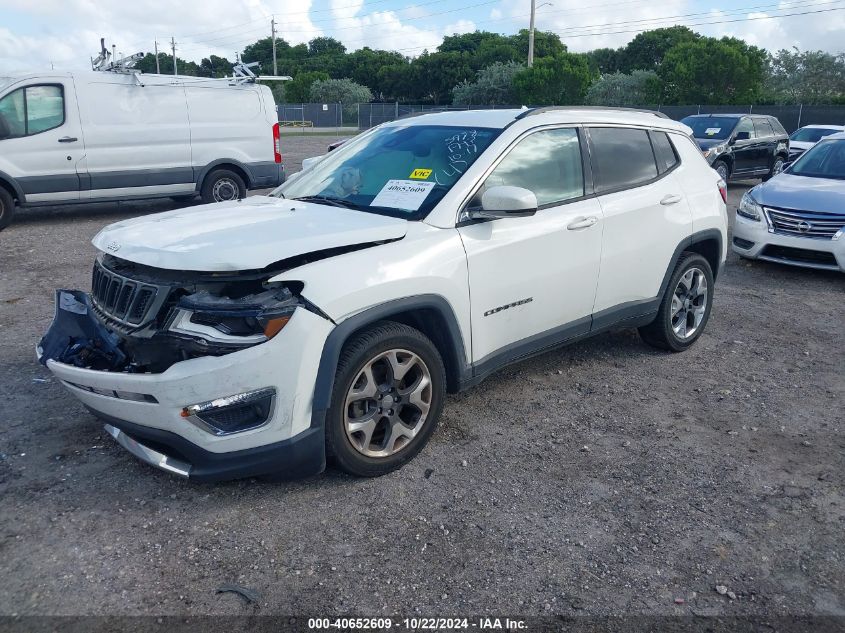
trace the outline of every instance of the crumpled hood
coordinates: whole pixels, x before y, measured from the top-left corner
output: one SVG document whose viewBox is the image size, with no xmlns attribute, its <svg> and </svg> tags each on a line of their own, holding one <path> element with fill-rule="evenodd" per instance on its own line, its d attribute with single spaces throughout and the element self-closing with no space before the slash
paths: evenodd
<svg viewBox="0 0 845 633">
<path fill-rule="evenodd" d="M 231 271 L 260 269 L 280 260 L 325 249 L 403 238 L 407 230 L 406 220 L 319 204 L 287 200 L 266 196 L 253 196 L 238 202 L 216 203 L 155 214 L 119 222 L 105 227 L 92 240 L 93 245 L 101 251 L 136 263 L 165 269 L 203 271 Z"/>
<path fill-rule="evenodd" d="M 757 202 L 763 205 L 791 209 L 822 212 L 841 213 L 845 199 L 845 180 L 806 177 L 793 175 L 787 172 L 783 172 L 775 177 L 752 190 L 752 195 Z"/>
</svg>

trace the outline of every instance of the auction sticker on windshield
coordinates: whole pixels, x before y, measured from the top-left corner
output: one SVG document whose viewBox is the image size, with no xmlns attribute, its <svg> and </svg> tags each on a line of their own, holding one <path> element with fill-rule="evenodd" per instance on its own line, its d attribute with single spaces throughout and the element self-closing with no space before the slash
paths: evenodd
<svg viewBox="0 0 845 633">
<path fill-rule="evenodd" d="M 708 128 L 704 131 L 707 136 L 711 136 L 717 134 L 721 131 L 721 128 Z"/>
<path fill-rule="evenodd" d="M 389 180 L 371 202 L 369 206 L 380 207 L 397 208 L 402 210 L 417 211 L 435 186 L 435 182 L 425 182 L 409 180 Z"/>
<path fill-rule="evenodd" d="M 431 174 L 433 170 L 431 169 L 414 169 L 410 176 L 411 179 L 416 180 L 424 180 L 428 179 Z"/>
</svg>

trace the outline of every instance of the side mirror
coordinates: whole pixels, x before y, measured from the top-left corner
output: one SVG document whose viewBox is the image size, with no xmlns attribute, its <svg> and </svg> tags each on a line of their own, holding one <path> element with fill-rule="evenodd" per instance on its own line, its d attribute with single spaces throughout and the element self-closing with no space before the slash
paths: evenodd
<svg viewBox="0 0 845 633">
<path fill-rule="evenodd" d="M 750 140 L 750 132 L 744 131 L 743 132 L 739 132 L 734 136 L 733 141 L 735 142 L 737 141 Z"/>
<path fill-rule="evenodd" d="M 494 186 L 482 193 L 481 204 L 481 209 L 475 209 L 468 212 L 471 219 L 497 219 L 533 216 L 538 208 L 537 196 L 531 191 L 524 188 L 512 186 Z"/>
</svg>

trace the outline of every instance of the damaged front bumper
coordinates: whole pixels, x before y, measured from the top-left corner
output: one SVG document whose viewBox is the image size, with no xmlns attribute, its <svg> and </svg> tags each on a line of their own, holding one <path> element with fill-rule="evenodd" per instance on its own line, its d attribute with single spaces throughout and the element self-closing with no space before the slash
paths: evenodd
<svg viewBox="0 0 845 633">
<path fill-rule="evenodd" d="M 265 342 L 224 355 L 196 357 L 174 363 L 161 373 L 129 371 L 119 338 L 102 325 L 94 315 L 88 296 L 80 291 L 57 290 L 56 314 L 53 323 L 37 348 L 39 359 L 87 408 L 107 423 L 107 431 L 125 448 L 145 462 L 169 472 L 201 480 L 216 481 L 271 473 L 299 478 L 322 471 L 325 460 L 322 428 L 311 428 L 311 402 L 321 352 L 333 323 L 306 309 L 295 310 L 282 330 Z M 236 407 L 248 402 L 265 418 L 256 427 L 227 434 L 224 424 L 245 412 Z"/>
</svg>

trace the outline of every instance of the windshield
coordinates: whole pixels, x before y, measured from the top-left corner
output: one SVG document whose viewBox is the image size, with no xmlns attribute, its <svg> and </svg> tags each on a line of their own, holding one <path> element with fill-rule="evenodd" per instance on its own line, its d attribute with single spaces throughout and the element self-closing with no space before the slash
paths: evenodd
<svg viewBox="0 0 845 633">
<path fill-rule="evenodd" d="M 485 128 L 410 124 L 403 126 L 381 127 L 339 147 L 311 168 L 296 175 L 270 194 L 288 199 L 299 199 L 407 219 L 420 219 L 426 216 L 502 130 Z"/>
<path fill-rule="evenodd" d="M 790 136 L 790 140 L 794 141 L 815 143 L 825 137 L 843 130 L 840 130 L 828 128 L 815 128 L 805 127 L 796 131 Z"/>
<path fill-rule="evenodd" d="M 736 125 L 739 119 L 732 117 L 705 117 L 692 116 L 682 119 L 682 123 L 692 128 L 694 137 L 700 139 L 706 139 L 723 140 L 728 138 Z"/>
<path fill-rule="evenodd" d="M 788 173 L 799 176 L 845 180 L 845 139 L 837 139 L 833 140 L 823 140 L 808 150 L 789 168 Z"/>
</svg>

